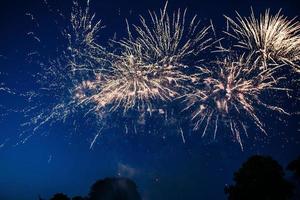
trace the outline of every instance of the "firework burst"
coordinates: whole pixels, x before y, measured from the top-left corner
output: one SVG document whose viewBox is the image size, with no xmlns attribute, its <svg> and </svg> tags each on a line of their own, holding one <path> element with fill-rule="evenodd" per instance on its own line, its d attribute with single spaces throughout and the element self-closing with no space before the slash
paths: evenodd
<svg viewBox="0 0 300 200">
<path fill-rule="evenodd" d="M 205 73 L 196 74 L 195 77 L 197 88 L 185 95 L 187 106 L 185 109 L 193 109 L 192 118 L 196 122 L 195 129 L 197 129 L 204 125 L 203 136 L 207 133 L 209 126 L 213 126 L 214 137 L 215 137 L 220 123 L 229 126 L 232 133 L 241 146 L 242 147 L 241 133 L 245 133 L 247 136 L 247 127 L 250 122 L 254 124 L 264 133 L 266 133 L 263 122 L 261 120 L 258 115 L 258 111 L 264 107 L 273 111 L 276 111 L 287 114 L 282 108 L 270 105 L 264 102 L 261 97 L 266 91 L 285 91 L 289 89 L 285 88 L 278 87 L 279 82 L 286 77 L 275 78 L 276 68 L 260 70 L 259 65 L 257 60 L 253 60 L 251 56 L 248 57 L 240 56 L 236 59 L 231 56 L 219 61 L 217 61 L 210 67 L 206 69 Z"/>
<path fill-rule="evenodd" d="M 25 116 L 31 116 L 30 121 L 23 124 L 23 126 L 34 126 L 32 133 L 24 139 L 24 141 L 44 125 L 51 125 L 57 122 L 64 122 L 76 113 L 82 111 L 81 106 L 74 95 L 78 84 L 93 77 L 95 73 L 100 73 L 104 62 L 105 49 L 100 45 L 96 41 L 99 32 L 103 27 L 100 21 L 95 21 L 95 15 L 90 13 L 89 1 L 84 9 L 74 0 L 71 14 L 67 22 L 68 26 L 60 32 L 65 42 L 61 46 L 57 48 L 57 54 L 53 57 L 48 56 L 47 62 L 38 62 L 42 71 L 32 76 L 36 82 L 36 90 L 28 92 L 25 96 L 29 104 L 29 108 L 24 109 Z M 57 14 L 65 19 L 65 17 L 60 13 Z"/>
<path fill-rule="evenodd" d="M 94 81 L 85 82 L 79 86 L 79 91 L 88 89 L 93 95 L 82 95 L 82 92 L 79 93 L 80 101 L 95 102 L 94 110 L 100 110 L 109 104 L 111 107 L 110 111 L 122 108 L 126 111 L 129 109 L 136 108 L 140 111 L 151 111 L 153 107 L 153 102 L 165 102 L 171 100 L 180 95 L 180 91 L 187 89 L 185 83 L 191 78 L 183 72 L 190 66 L 196 66 L 199 60 L 195 59 L 198 54 L 209 46 L 211 39 L 207 37 L 210 27 L 200 28 L 199 22 L 194 15 L 189 24 L 186 24 L 186 10 L 182 13 L 180 9 L 170 17 L 167 13 L 167 3 L 162 11 L 161 10 L 159 15 L 154 12 L 150 12 L 150 23 L 141 16 L 140 20 L 141 26 L 134 26 L 134 32 L 131 31 L 127 22 L 128 32 L 129 37 L 116 43 L 121 49 L 120 53 L 113 53 L 109 54 L 110 66 L 110 72 L 105 76 L 98 76 L 99 78 Z"/>
<path fill-rule="evenodd" d="M 229 17 L 225 16 L 229 23 L 230 31 L 226 33 L 237 41 L 236 47 L 249 50 L 252 53 L 256 53 L 263 64 L 262 66 L 266 67 L 270 64 L 279 65 L 283 63 L 293 66 L 298 73 L 300 69 L 299 65 L 300 57 L 300 23 L 294 19 L 290 20 L 279 12 L 275 15 L 273 17 L 267 9 L 264 14 L 261 14 L 259 18 L 256 18 L 252 10 L 250 17 L 242 17 L 237 13 L 236 20 Z"/>
<path fill-rule="evenodd" d="M 112 113 L 127 115 L 124 122 L 127 133 L 126 120 L 132 122 L 136 133 L 136 125 L 143 126 L 150 121 L 152 113 L 157 111 L 161 119 L 173 112 L 178 107 L 169 109 L 172 101 L 184 97 L 186 110 L 192 110 L 192 119 L 195 123 L 194 129 L 203 129 L 203 136 L 210 130 L 216 135 L 219 125 L 229 127 L 235 139 L 242 145 L 241 134 L 247 134 L 248 127 L 253 125 L 266 134 L 265 127 L 261 116 L 263 111 L 269 110 L 289 114 L 280 107 L 274 106 L 264 101 L 264 97 L 270 93 L 274 94 L 280 91 L 289 91 L 282 82 L 287 76 L 282 67 L 287 63 L 299 71 L 299 23 L 288 19 L 278 13 L 271 17 L 268 11 L 257 20 L 252 12 L 250 18 L 243 18 L 239 14 L 236 20 L 226 17 L 229 23 L 228 34 L 237 40 L 238 52 L 221 50 L 223 58 L 225 52 L 231 54 L 223 59 L 203 65 L 202 52 L 212 46 L 214 42 L 210 36 L 210 32 L 214 30 L 212 26 L 202 27 L 196 15 L 189 20 L 186 14 L 187 10 L 179 10 L 169 15 L 167 11 L 167 3 L 159 13 L 149 12 L 149 20 L 141 16 L 139 25 L 131 25 L 127 22 L 128 37 L 118 41 L 114 40 L 110 43 L 111 50 L 107 49 L 98 43 L 98 37 L 102 28 L 101 21 L 95 21 L 95 15 L 91 13 L 88 0 L 87 7 L 83 8 L 75 1 L 68 25 L 62 32 L 66 44 L 58 54 L 58 59 L 51 60 L 48 64 L 41 64 L 42 72 L 35 76 L 40 84 L 37 92 L 28 93 L 29 101 L 36 103 L 26 111 L 26 115 L 34 116 L 28 124 L 35 125 L 33 133 L 42 126 L 60 121 L 65 121 L 78 112 L 84 117 L 91 113 L 96 116 L 96 128 L 100 128 L 91 143 L 92 148 L 102 129 L 112 125 L 106 122 L 115 117 Z M 185 142 L 183 131 L 179 128 L 183 141 Z M 234 52 L 239 55 L 233 57 Z"/>
</svg>

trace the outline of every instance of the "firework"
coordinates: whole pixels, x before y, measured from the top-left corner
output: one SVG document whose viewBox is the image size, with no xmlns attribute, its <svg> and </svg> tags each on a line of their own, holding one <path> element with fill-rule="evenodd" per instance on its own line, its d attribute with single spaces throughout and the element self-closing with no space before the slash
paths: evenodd
<svg viewBox="0 0 300 200">
<path fill-rule="evenodd" d="M 189 93 L 185 95 L 187 106 L 185 109 L 194 109 L 192 115 L 192 119 L 196 121 L 195 129 L 199 129 L 204 124 L 203 137 L 207 132 L 208 128 L 212 125 L 215 138 L 220 123 L 229 126 L 232 133 L 241 146 L 242 148 L 241 133 L 245 133 L 247 136 L 247 127 L 249 121 L 254 124 L 264 133 L 266 133 L 263 123 L 259 117 L 258 112 L 262 106 L 273 111 L 276 111 L 287 114 L 282 108 L 270 105 L 264 102 L 260 96 L 267 91 L 285 91 L 289 89 L 285 88 L 278 87 L 279 82 L 286 77 L 279 77 L 273 76 L 277 68 L 267 68 L 263 70 L 259 69 L 259 65 L 257 60 L 253 60 L 251 56 L 247 57 L 241 56 L 235 59 L 232 55 L 223 60 L 214 62 L 211 67 L 207 68 L 204 74 L 195 75 L 197 87 Z"/>
<path fill-rule="evenodd" d="M 199 22 L 195 15 L 192 19 L 189 24 L 186 24 L 186 10 L 174 12 L 171 18 L 167 13 L 167 3 L 158 16 L 155 12 L 150 12 L 150 23 L 143 17 L 140 18 L 140 26 L 134 25 L 134 32 L 130 31 L 130 27 L 127 22 L 128 32 L 128 38 L 122 40 L 117 43 L 121 49 L 121 53 L 110 53 L 110 71 L 105 78 L 102 76 L 94 81 L 85 82 L 78 87 L 80 91 L 88 89 L 92 95 L 85 95 L 81 92 L 79 92 L 80 101 L 95 102 L 95 110 L 100 110 L 108 105 L 111 106 L 110 112 L 122 107 L 126 112 L 129 109 L 136 108 L 140 111 L 145 110 L 151 111 L 153 107 L 153 102 L 165 102 L 171 100 L 180 95 L 180 91 L 186 89 L 185 83 L 191 78 L 184 73 L 185 68 L 197 65 L 198 61 L 196 57 L 199 53 L 208 47 L 211 39 L 207 37 L 210 27 L 200 28 Z"/>
<path fill-rule="evenodd" d="M 29 92 L 24 95 L 27 99 L 29 105 L 28 109 L 24 109 L 25 116 L 32 116 L 29 122 L 22 124 L 24 126 L 34 126 L 33 130 L 30 135 L 26 137 L 23 141 L 32 136 L 37 130 L 46 125 L 51 125 L 57 122 L 64 122 L 70 119 L 73 115 L 81 110 L 81 106 L 75 96 L 77 85 L 87 79 L 93 78 L 95 73 L 100 73 L 104 64 L 104 60 L 105 49 L 99 44 L 96 41 L 99 32 L 103 27 L 100 21 L 95 21 L 95 15 L 90 12 L 89 0 L 85 8 L 83 8 L 74 0 L 71 14 L 67 22 L 68 26 L 60 31 L 65 42 L 59 49 L 54 57 L 47 56 L 49 61 L 47 62 L 38 62 L 42 70 L 33 76 L 36 81 L 37 89 Z M 60 12 L 59 16 L 64 16 Z"/>
<path fill-rule="evenodd" d="M 70 26 L 63 30 L 63 35 L 68 42 L 67 50 L 64 59 L 68 61 L 68 65 L 71 72 L 75 73 L 79 73 L 82 77 L 90 77 L 91 74 L 101 71 L 105 61 L 105 48 L 103 47 L 96 41 L 100 34 L 100 30 L 105 27 L 102 25 L 101 20 L 95 21 L 95 14 L 91 14 L 90 9 L 89 1 L 88 1 L 85 9 L 79 6 L 77 1 L 74 1 L 70 18 Z"/>
<path fill-rule="evenodd" d="M 74 3 L 68 27 L 64 29 L 62 33 L 66 42 L 56 59 L 52 60 L 47 64 L 42 64 L 42 72 L 35 76 L 38 80 L 40 86 L 37 92 L 33 92 L 28 94 L 30 100 L 37 99 L 38 105 L 32 106 L 25 113 L 29 115 L 34 115 L 30 123 L 35 125 L 33 133 L 41 126 L 59 121 L 65 121 L 78 112 L 84 117 L 91 112 L 98 118 L 94 122 L 99 130 L 91 142 L 90 149 L 95 144 L 103 128 L 112 127 L 106 122 L 115 116 L 111 113 L 123 113 L 126 118 L 124 122 L 126 131 L 132 126 L 137 133 L 136 127 L 140 125 L 146 127 L 153 112 L 159 113 L 159 117 L 167 116 L 170 109 L 172 114 L 176 108 L 168 108 L 171 102 L 180 98 L 184 98 L 186 106 L 185 110 L 192 110 L 192 119 L 195 123 L 194 129 L 203 129 L 203 137 L 210 129 L 216 137 L 219 125 L 229 127 L 235 139 L 242 145 L 242 134 L 248 135 L 248 127 L 253 125 L 266 134 L 265 128 L 261 115 L 263 111 L 270 110 L 289 115 L 283 108 L 271 105 L 263 98 L 270 93 L 278 93 L 282 91 L 289 91 L 284 80 L 287 76 L 282 67 L 287 64 L 299 71 L 299 23 L 288 19 L 278 13 L 271 17 L 268 11 L 257 20 L 252 12 L 250 18 L 243 18 L 238 14 L 237 20 L 226 17 L 229 23 L 228 34 L 237 40 L 235 47 L 239 47 L 236 52 L 232 50 L 225 52 L 225 48 L 220 48 L 223 57 L 225 53 L 231 54 L 224 59 L 204 64 L 202 53 L 216 42 L 210 36 L 210 32 L 214 32 L 213 25 L 202 27 L 196 15 L 189 20 L 186 10 L 179 10 L 168 15 L 167 5 L 158 13 L 149 11 L 149 20 L 141 16 L 139 25 L 130 25 L 127 21 L 127 29 L 128 37 L 118 40 L 113 40 L 109 44 L 112 50 L 107 49 L 97 42 L 102 28 L 101 21 L 96 21 L 87 1 L 87 7 L 82 9 L 76 1 Z M 185 142 L 183 130 L 179 127 L 180 132 L 183 142 Z M 127 126 L 126 120 L 133 125 Z M 81 121 L 77 115 L 75 121 Z"/>
<path fill-rule="evenodd" d="M 226 33 L 237 41 L 236 47 L 249 50 L 252 53 L 256 54 L 263 64 L 263 67 L 273 64 L 278 65 L 284 63 L 293 66 L 299 73 L 300 67 L 299 68 L 300 54 L 300 23 L 295 18 L 290 20 L 279 12 L 274 16 L 270 15 L 269 10 L 266 10 L 264 14 L 261 14 L 259 18 L 256 18 L 252 10 L 250 17 L 242 17 L 237 13 L 236 20 L 229 17 L 225 16 L 229 23 L 230 31 Z"/>
</svg>

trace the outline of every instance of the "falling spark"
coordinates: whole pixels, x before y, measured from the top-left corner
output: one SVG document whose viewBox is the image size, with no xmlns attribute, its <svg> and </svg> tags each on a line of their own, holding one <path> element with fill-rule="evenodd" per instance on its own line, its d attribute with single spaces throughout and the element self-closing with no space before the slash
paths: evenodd
<svg viewBox="0 0 300 200">
<path fill-rule="evenodd" d="M 94 138 L 90 144 L 90 149 L 92 149 L 94 145 L 97 140 L 97 139 L 100 135 L 103 128 L 103 126 L 97 133 Z"/>
<path fill-rule="evenodd" d="M 182 129 L 183 128 L 180 128 L 180 132 L 183 143 L 186 143 L 185 136 L 184 138 L 184 133 Z"/>
</svg>

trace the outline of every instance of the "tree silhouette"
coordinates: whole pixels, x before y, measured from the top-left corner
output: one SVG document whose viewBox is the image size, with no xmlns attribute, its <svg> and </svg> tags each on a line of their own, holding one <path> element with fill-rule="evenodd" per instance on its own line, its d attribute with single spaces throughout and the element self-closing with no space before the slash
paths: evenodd
<svg viewBox="0 0 300 200">
<path fill-rule="evenodd" d="M 97 181 L 92 186 L 89 195 L 89 199 L 92 200 L 141 200 L 141 198 L 137 190 L 137 187 L 135 183 L 131 180 L 127 178 L 105 178 L 105 179 Z"/>
<path fill-rule="evenodd" d="M 38 196 L 38 200 L 44 200 L 39 194 Z"/>
<path fill-rule="evenodd" d="M 287 167 L 287 170 L 292 171 L 294 176 L 293 175 L 292 180 L 295 186 L 294 199 L 296 200 L 300 199 L 300 156 L 295 160 L 290 162 Z"/>
<path fill-rule="evenodd" d="M 79 196 L 76 196 L 71 199 L 73 200 L 87 200 L 87 198 Z"/>
<path fill-rule="evenodd" d="M 70 200 L 70 198 L 66 195 L 62 193 L 57 193 L 49 200 Z"/>
<path fill-rule="evenodd" d="M 296 160 L 292 161 L 288 164 L 287 169 L 293 172 L 296 178 L 300 179 L 300 155 Z"/>
<path fill-rule="evenodd" d="M 242 166 L 234 175 L 235 184 L 225 188 L 225 192 L 228 196 L 228 200 L 286 200 L 292 197 L 293 193 L 293 185 L 289 182 L 284 179 L 284 172 L 282 167 L 274 160 L 270 157 L 266 156 L 260 156 L 256 155 L 249 158 Z"/>
</svg>

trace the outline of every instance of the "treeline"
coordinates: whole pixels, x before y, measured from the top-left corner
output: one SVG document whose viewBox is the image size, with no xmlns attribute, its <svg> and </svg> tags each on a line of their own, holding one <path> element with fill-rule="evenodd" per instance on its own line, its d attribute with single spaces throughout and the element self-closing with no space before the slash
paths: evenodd
<svg viewBox="0 0 300 200">
<path fill-rule="evenodd" d="M 225 187 L 225 193 L 227 196 L 228 200 L 300 200 L 300 156 L 295 160 L 289 163 L 285 170 L 279 163 L 269 156 L 253 155 L 244 163 L 243 163 L 240 169 L 234 173 L 234 184 Z M 106 178 L 96 182 L 91 186 L 89 194 L 85 197 L 78 196 L 71 198 L 61 192 L 56 194 L 49 200 L 141 200 L 142 198 L 138 192 L 136 184 L 131 180 L 127 178 Z M 290 176 L 286 176 L 286 171 L 290 171 Z M 39 198 L 39 200 L 43 200 L 45 199 Z"/>
<path fill-rule="evenodd" d="M 49 200 L 141 200 L 141 196 L 138 192 L 136 184 L 131 180 L 127 178 L 105 178 L 105 179 L 97 181 L 91 186 L 88 196 L 84 197 L 80 196 L 76 196 L 72 198 L 69 197 L 65 194 L 61 193 L 57 193 Z M 39 200 L 44 200 L 43 198 L 39 197 Z"/>
</svg>

